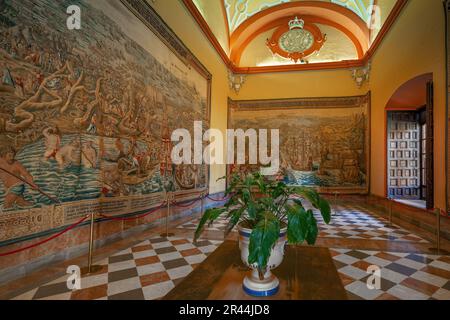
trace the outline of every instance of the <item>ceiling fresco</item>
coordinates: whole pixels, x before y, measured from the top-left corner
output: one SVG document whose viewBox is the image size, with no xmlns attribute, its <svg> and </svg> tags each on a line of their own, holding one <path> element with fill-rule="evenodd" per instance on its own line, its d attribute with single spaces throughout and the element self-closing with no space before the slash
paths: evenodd
<svg viewBox="0 0 450 320">
<path fill-rule="evenodd" d="M 188 0 L 193 3 L 233 66 L 240 68 L 251 68 L 263 66 L 277 66 L 355 61 L 361 60 L 370 49 L 395 7 L 402 0 Z M 286 48 L 285 38 L 291 40 L 290 47 L 303 47 L 293 42 L 301 36 L 309 36 L 307 32 L 299 29 L 312 30 L 316 27 L 320 30 L 311 41 L 316 43 L 324 41 L 317 46 L 318 50 L 313 50 L 305 56 L 305 52 L 297 52 L 294 58 L 287 52 L 283 53 L 279 48 Z M 296 19 L 300 20 L 302 24 L 292 27 L 291 23 Z"/>
<path fill-rule="evenodd" d="M 230 33 L 237 29 L 238 26 L 250 17 L 263 10 L 283 3 L 300 1 L 298 0 L 223 0 L 225 5 Z M 366 22 L 369 22 L 371 16 L 370 12 L 374 3 L 374 0 L 320 0 L 324 2 L 331 2 L 349 9 L 356 13 L 360 18 Z"/>
</svg>

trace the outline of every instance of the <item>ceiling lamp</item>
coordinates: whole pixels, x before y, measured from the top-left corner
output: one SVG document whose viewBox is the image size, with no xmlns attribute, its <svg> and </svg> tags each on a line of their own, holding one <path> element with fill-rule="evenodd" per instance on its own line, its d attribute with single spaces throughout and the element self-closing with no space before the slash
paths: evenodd
<svg viewBox="0 0 450 320">
<path fill-rule="evenodd" d="M 326 35 L 324 35 L 316 25 L 305 23 L 305 21 L 297 17 L 284 24 L 277 29 L 276 29 L 271 38 L 267 40 L 266 44 L 273 54 L 277 54 L 282 57 L 292 59 L 296 64 L 299 60 L 304 63 L 308 63 L 305 58 L 320 50 L 326 40 Z"/>
</svg>

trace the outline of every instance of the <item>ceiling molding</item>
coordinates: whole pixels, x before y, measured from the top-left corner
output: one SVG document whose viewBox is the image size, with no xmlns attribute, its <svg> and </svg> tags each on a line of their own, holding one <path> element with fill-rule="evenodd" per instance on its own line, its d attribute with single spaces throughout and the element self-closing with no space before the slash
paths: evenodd
<svg viewBox="0 0 450 320">
<path fill-rule="evenodd" d="M 300 64 L 285 65 L 277 66 L 249 67 L 238 67 L 233 64 L 216 38 L 201 14 L 195 5 L 192 0 L 181 0 L 184 4 L 202 30 L 205 35 L 217 52 L 224 63 L 232 72 L 242 74 L 252 74 L 265 73 L 284 72 L 317 70 L 336 69 L 345 69 L 365 66 L 372 57 L 393 25 L 405 6 L 408 2 L 408 0 L 397 0 L 395 5 L 390 14 L 372 45 L 367 51 L 362 59 L 322 63 Z"/>
<path fill-rule="evenodd" d="M 243 53 L 248 45 L 259 35 L 265 32 L 278 27 L 289 22 L 293 17 L 284 17 L 277 20 L 271 22 L 265 25 L 259 29 L 249 36 L 243 44 L 237 49 L 231 51 L 230 56 L 230 60 L 234 65 L 239 66 L 240 60 Z M 350 39 L 354 45 L 358 56 L 358 59 L 362 59 L 364 56 L 363 48 L 358 40 L 351 31 L 347 29 L 343 26 L 329 19 L 312 16 L 301 16 L 302 20 L 306 23 L 315 24 L 321 24 L 330 26 L 340 31 L 346 35 Z"/>
<path fill-rule="evenodd" d="M 221 58 L 228 68 L 231 68 L 231 62 L 228 57 L 228 56 L 213 33 L 208 24 L 203 17 L 192 0 L 182 0 L 182 1 L 197 23 L 207 38 L 213 46 Z"/>
<path fill-rule="evenodd" d="M 248 38 L 258 30 L 276 20 L 283 18 L 297 16 L 301 18 L 304 16 L 312 16 L 329 20 L 331 16 L 335 22 L 349 30 L 358 40 L 365 54 L 369 48 L 370 36 L 369 28 L 366 23 L 355 13 L 349 9 L 330 2 L 312 1 L 302 1 L 300 2 L 291 2 L 285 3 L 263 10 L 252 16 L 245 21 L 231 34 L 230 43 L 231 52 L 239 50 L 242 45 L 247 42 Z M 231 59 L 234 63 L 233 56 L 231 53 Z"/>
<path fill-rule="evenodd" d="M 221 9 L 224 17 L 225 25 L 227 32 L 227 36 L 228 46 L 230 46 L 230 28 L 228 20 L 227 12 L 224 1 L 222 0 L 217 0 L 219 1 L 221 5 Z"/>
<path fill-rule="evenodd" d="M 397 0 L 395 5 L 387 19 L 383 25 L 381 29 L 373 43 L 366 54 L 364 58 L 366 64 L 370 60 L 377 50 L 381 44 L 400 14 L 408 2 L 410 0 Z"/>
</svg>

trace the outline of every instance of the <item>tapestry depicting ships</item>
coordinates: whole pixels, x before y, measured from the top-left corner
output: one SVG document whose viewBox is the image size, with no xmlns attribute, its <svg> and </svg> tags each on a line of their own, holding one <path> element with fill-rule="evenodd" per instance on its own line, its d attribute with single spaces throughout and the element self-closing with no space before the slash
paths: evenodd
<svg viewBox="0 0 450 320">
<path fill-rule="evenodd" d="M 193 190 L 207 186 L 207 166 L 174 166 L 170 159 L 171 148 L 170 133 L 177 128 L 192 128 L 195 120 L 208 124 L 207 115 L 209 106 L 206 79 L 184 63 L 146 26 L 119 1 L 49 0 L 31 1 L 0 0 L 0 215 L 59 204 L 72 203 L 92 199 L 103 199 L 150 195 L 167 191 Z M 68 18 L 67 9 L 69 5 L 78 5 L 81 10 L 81 30 L 69 30 L 66 23 Z"/>
<path fill-rule="evenodd" d="M 326 98 L 274 100 L 248 101 L 230 101 L 229 108 L 229 128 L 256 129 L 279 129 L 280 141 L 280 174 L 285 182 L 294 185 L 316 187 L 321 191 L 357 193 L 366 192 L 368 184 L 369 142 L 369 125 L 370 95 L 361 97 Z M 234 171 L 256 170 L 259 166 L 246 164 L 243 168 L 233 167 Z"/>
</svg>

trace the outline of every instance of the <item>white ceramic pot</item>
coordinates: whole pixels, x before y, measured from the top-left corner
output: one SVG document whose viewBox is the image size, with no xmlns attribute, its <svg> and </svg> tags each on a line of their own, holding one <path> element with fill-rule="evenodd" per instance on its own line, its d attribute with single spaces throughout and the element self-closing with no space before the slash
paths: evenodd
<svg viewBox="0 0 450 320">
<path fill-rule="evenodd" d="M 272 251 L 268 261 L 267 270 L 263 280 L 260 280 L 256 264 L 250 265 L 248 263 L 249 247 L 250 237 L 252 230 L 238 225 L 239 235 L 239 247 L 241 251 L 241 258 L 245 265 L 246 265 L 252 269 L 251 273 L 246 276 L 243 281 L 243 288 L 246 293 L 252 296 L 262 297 L 275 295 L 279 289 L 279 281 L 277 277 L 271 273 L 271 270 L 279 266 L 283 260 L 284 256 L 284 250 L 287 239 L 286 233 L 288 228 L 281 228 L 279 238 Z"/>
</svg>

